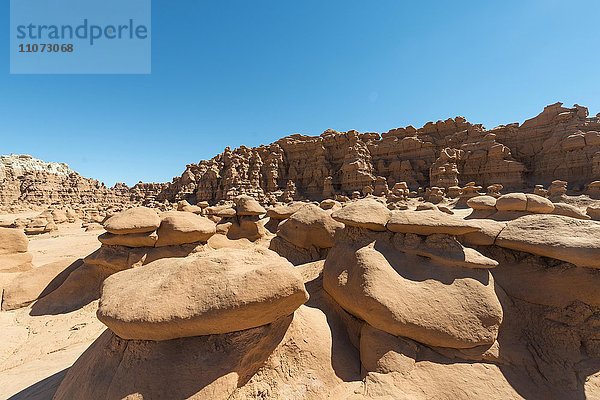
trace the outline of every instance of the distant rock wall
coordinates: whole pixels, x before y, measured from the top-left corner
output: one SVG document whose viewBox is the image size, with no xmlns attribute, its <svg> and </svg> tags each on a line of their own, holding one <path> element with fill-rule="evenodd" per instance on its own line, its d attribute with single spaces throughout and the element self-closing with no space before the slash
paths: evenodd
<svg viewBox="0 0 600 400">
<path fill-rule="evenodd" d="M 81 203 L 131 203 L 155 206 L 166 201 L 187 200 L 191 202 L 230 200 L 241 193 L 272 202 L 306 198 L 316 200 L 363 191 L 364 187 L 391 188 L 397 183 L 404 182 L 413 190 L 434 186 L 447 189 L 473 182 L 484 187 L 499 183 L 507 190 L 515 190 L 550 184 L 554 180 L 568 181 L 570 189 L 580 189 L 594 181 L 600 181 L 600 116 L 589 117 L 587 108 L 577 105 L 569 109 L 558 103 L 545 107 L 542 113 L 520 125 L 515 123 L 487 130 L 482 125 L 470 123 L 463 117 L 428 123 L 418 129 L 411 126 L 394 129 L 382 134 L 370 133 L 326 131 L 317 137 L 294 134 L 270 144 L 254 148 L 244 146 L 234 149 L 227 147 L 224 152 L 211 159 L 187 166 L 183 174 L 169 183 L 139 183 L 131 188 L 122 183 L 110 189 L 95 180 L 84 178 L 64 164 L 47 163 L 28 156 L 0 156 L 0 205 L 23 203 L 46 205 L 54 203 L 66 204 Z"/>
<path fill-rule="evenodd" d="M 156 198 L 161 200 L 219 201 L 245 193 L 261 199 L 268 198 L 287 199 L 301 197 L 319 199 L 338 194 L 348 195 L 376 182 L 378 176 L 385 178 L 389 187 L 399 182 L 406 182 L 410 188 L 437 186 L 446 188 L 474 181 L 483 186 L 499 183 L 507 189 L 520 189 L 538 184 L 546 185 L 557 179 L 568 181 L 572 188 L 579 188 L 600 178 L 600 116 L 589 118 L 587 108 L 576 105 L 572 108 L 564 108 L 560 102 L 546 107 L 542 113 L 520 125 L 516 123 L 487 130 L 481 125 L 471 124 L 462 117 L 429 123 L 418 129 L 411 126 L 395 129 L 382 134 L 370 133 L 326 131 L 318 137 L 292 135 L 265 146 L 250 148 L 243 146 L 233 150 L 229 148 L 212 159 L 188 166 L 182 176 L 175 178 Z"/>
<path fill-rule="evenodd" d="M 12 155 L 8 156 L 0 156 L 0 204 L 7 205 L 20 203 L 35 205 L 96 203 L 111 203 L 122 202 L 129 198 L 129 193 L 123 196 L 117 191 L 109 189 L 96 180 L 84 178 L 63 163 L 54 163 L 42 161 L 27 155 Z"/>
</svg>

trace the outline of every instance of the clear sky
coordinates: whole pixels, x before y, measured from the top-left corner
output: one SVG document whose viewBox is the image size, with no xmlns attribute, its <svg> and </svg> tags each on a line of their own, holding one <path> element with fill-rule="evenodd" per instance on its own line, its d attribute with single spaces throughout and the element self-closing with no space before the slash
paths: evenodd
<svg viewBox="0 0 600 400">
<path fill-rule="evenodd" d="M 489 128 L 499 124 L 520 121 L 538 114 L 544 106 L 562 100 L 568 107 L 575 103 L 588 106 L 592 114 L 600 113 L 600 56 L 599 1 L 517 0 L 490 1 L 312 0 L 290 1 L 276 0 L 152 0 L 152 75 L 29 76 L 9 74 L 8 42 L 9 1 L 1 2 L 0 54 L 4 54 L 0 83 L 0 154 L 27 153 L 44 160 L 66 162 L 83 175 L 106 182 L 169 181 L 184 170 L 186 164 L 213 157 L 227 146 L 266 144 L 291 133 L 318 135 L 327 128 L 379 132 L 406 125 L 421 126 L 424 122 L 462 115 Z"/>
</svg>

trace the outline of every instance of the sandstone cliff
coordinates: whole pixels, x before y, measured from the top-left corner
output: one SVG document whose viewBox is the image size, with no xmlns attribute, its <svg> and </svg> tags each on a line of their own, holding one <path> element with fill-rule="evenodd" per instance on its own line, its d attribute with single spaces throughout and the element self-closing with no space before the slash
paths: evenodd
<svg viewBox="0 0 600 400">
<path fill-rule="evenodd" d="M 587 108 L 576 105 L 572 108 L 564 108 L 560 102 L 545 108 L 541 114 L 520 124 L 514 123 L 487 130 L 481 125 L 470 123 L 463 117 L 428 123 L 418 129 L 411 126 L 395 129 L 382 134 L 370 133 L 326 131 L 316 138 L 297 134 L 286 137 L 271 144 L 253 148 L 242 146 L 236 149 L 226 148 L 224 152 L 209 160 L 187 166 L 182 176 L 176 178 L 156 198 L 163 200 L 219 201 L 244 193 L 260 198 L 276 198 L 282 200 L 301 197 L 316 199 L 331 197 L 335 194 L 349 195 L 375 183 L 378 177 L 384 177 L 390 189 L 395 183 L 406 182 L 413 191 L 420 187 L 436 186 L 448 188 L 473 181 L 482 186 L 501 184 L 507 189 L 529 188 L 537 184 L 547 185 L 557 179 L 568 181 L 571 189 L 581 189 L 587 184 L 600 178 L 600 116 L 590 118 Z"/>
<path fill-rule="evenodd" d="M 27 155 L 11 155 L 7 156 L 0 156 L 0 204 L 7 205 L 21 203 L 36 205 L 87 203 L 107 203 L 122 202 L 125 198 L 129 198 L 129 193 L 122 197 L 119 192 L 108 188 L 98 181 L 82 177 L 63 163 L 46 162 Z"/>
</svg>

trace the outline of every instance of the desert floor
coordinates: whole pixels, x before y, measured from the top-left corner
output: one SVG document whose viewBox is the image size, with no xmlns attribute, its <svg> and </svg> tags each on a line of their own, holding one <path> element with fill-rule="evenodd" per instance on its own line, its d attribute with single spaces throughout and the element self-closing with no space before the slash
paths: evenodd
<svg viewBox="0 0 600 400">
<path fill-rule="evenodd" d="M 0 399 L 31 399 L 48 398 L 50 391 L 55 390 L 68 368 L 106 328 L 96 317 L 97 300 L 80 309 L 69 313 L 54 315 L 33 315 L 31 306 L 17 310 L 0 313 L 0 326 L 2 326 L 2 340 L 0 340 Z M 33 254 L 33 263 L 36 268 L 55 261 L 65 261 L 65 265 L 91 253 L 101 245 L 97 239 L 99 231 L 85 232 L 80 223 L 61 225 L 59 231 L 53 233 L 30 237 L 29 251 Z M 3 220 L 29 215 L 4 215 L 0 217 Z M 12 274 L 0 274 L 0 280 L 8 280 Z"/>
</svg>

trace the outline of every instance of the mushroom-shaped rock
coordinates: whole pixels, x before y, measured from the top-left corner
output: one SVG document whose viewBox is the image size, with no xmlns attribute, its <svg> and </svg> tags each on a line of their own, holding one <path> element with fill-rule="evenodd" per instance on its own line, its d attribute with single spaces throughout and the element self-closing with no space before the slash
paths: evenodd
<svg viewBox="0 0 600 400">
<path fill-rule="evenodd" d="M 501 196 L 497 199 L 496 204 L 496 208 L 500 211 L 527 211 L 527 196 L 523 193 L 510 193 Z"/>
<path fill-rule="evenodd" d="M 509 222 L 499 235 L 496 241 L 498 246 L 565 261 L 581 267 L 600 269 L 600 222 L 582 220 L 556 215 L 528 215 Z"/>
<path fill-rule="evenodd" d="M 471 198 L 467 201 L 467 205 L 474 210 L 496 210 L 496 198 L 487 195 L 485 196 L 479 196 Z"/>
<path fill-rule="evenodd" d="M 128 234 L 152 232 L 158 228 L 161 222 L 157 212 L 152 209 L 145 207 L 135 207 L 110 217 L 104 224 L 105 230 L 113 234 Z"/>
<path fill-rule="evenodd" d="M 305 249 L 310 249 L 311 247 L 322 248 L 331 248 L 334 244 L 334 237 L 336 232 L 344 227 L 343 224 L 334 220 L 328 212 L 313 204 L 307 204 L 278 226 L 277 235 L 298 247 Z"/>
<path fill-rule="evenodd" d="M 332 213 L 332 218 L 339 222 L 349 226 L 364 228 L 375 231 L 385 231 L 387 223 L 392 212 L 381 202 L 368 198 L 353 202 Z"/>
<path fill-rule="evenodd" d="M 554 209 L 551 213 L 555 215 L 560 215 L 579 219 L 588 220 L 592 218 L 577 207 L 569 204 L 563 203 L 554 203 Z"/>
<path fill-rule="evenodd" d="M 296 202 L 298 203 L 293 203 L 289 205 L 285 205 L 277 206 L 272 208 L 267 211 L 267 217 L 278 220 L 284 220 L 288 218 L 293 214 L 306 205 L 305 203 Z"/>
<path fill-rule="evenodd" d="M 266 213 L 266 210 L 259 204 L 257 200 L 250 196 L 246 195 L 241 195 L 234 199 L 237 215 L 242 216 L 248 216 L 261 215 Z"/>
<path fill-rule="evenodd" d="M 158 239 L 158 234 L 154 230 L 154 232 L 139 233 L 123 235 L 116 235 L 108 232 L 101 235 L 98 238 L 101 243 L 105 245 L 113 245 L 129 247 L 133 248 L 144 247 L 154 247 Z"/>
<path fill-rule="evenodd" d="M 457 235 L 462 235 L 479 231 L 480 227 L 476 222 L 469 220 L 464 220 L 456 216 L 447 214 L 440 211 L 410 211 L 392 211 L 392 215 L 387 225 L 387 229 L 393 232 L 402 233 L 412 233 L 422 235 L 429 235 L 438 233 L 442 234 Z"/>
<path fill-rule="evenodd" d="M 205 242 L 216 233 L 216 226 L 214 222 L 204 217 L 186 212 L 174 211 L 170 211 L 161 214 L 161 223 L 158 232 L 158 240 L 155 247 L 187 244 L 201 242 Z"/>
<path fill-rule="evenodd" d="M 494 281 L 489 271 L 482 269 L 471 269 L 443 265 L 431 260 L 399 251 L 383 237 L 378 240 L 359 244 L 346 240 L 340 240 L 329 252 L 323 271 L 323 287 L 342 308 L 376 328 L 396 336 L 407 337 L 431 346 L 455 348 L 470 348 L 494 343 L 503 316 L 501 307 L 494 290 Z"/>
<path fill-rule="evenodd" d="M 185 337 L 219 334 L 244 330 L 268 324 L 291 314 L 308 299 L 300 273 L 287 261 L 268 249 L 234 249 L 228 248 L 197 254 L 181 259 L 165 259 L 156 261 L 141 268 L 131 269 L 113 275 L 104 281 L 97 317 L 121 338 L 159 341 Z"/>
<path fill-rule="evenodd" d="M 554 210 L 555 206 L 551 201 L 544 197 L 538 195 L 532 194 L 526 194 L 527 202 L 526 211 L 534 213 L 545 214 L 551 214 Z"/>
</svg>

